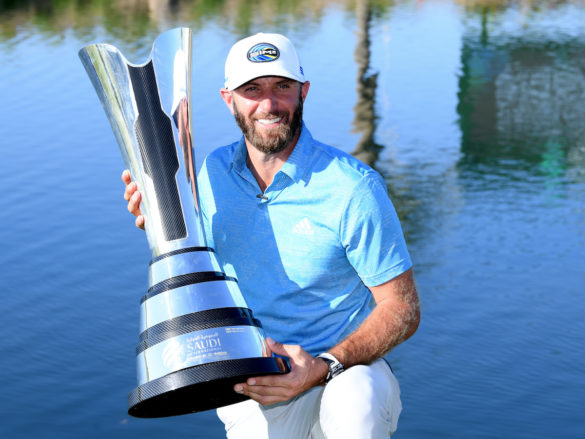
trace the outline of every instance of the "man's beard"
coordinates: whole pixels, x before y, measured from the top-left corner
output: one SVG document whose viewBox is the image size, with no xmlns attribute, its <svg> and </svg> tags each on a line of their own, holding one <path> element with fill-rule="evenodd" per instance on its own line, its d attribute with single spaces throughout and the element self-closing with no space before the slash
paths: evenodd
<svg viewBox="0 0 585 439">
<path fill-rule="evenodd" d="M 234 99 L 233 104 L 235 120 L 246 138 L 257 150 L 267 154 L 274 154 L 283 151 L 290 143 L 300 129 L 302 124 L 303 102 L 300 91 L 299 96 L 298 104 L 292 116 L 292 121 L 289 121 L 289 117 L 287 113 L 283 112 L 268 113 L 260 116 L 253 116 L 253 119 L 246 119 L 238 110 Z M 275 118 L 278 117 L 283 118 L 276 128 L 265 131 L 265 137 L 256 131 L 254 120 Z"/>
</svg>

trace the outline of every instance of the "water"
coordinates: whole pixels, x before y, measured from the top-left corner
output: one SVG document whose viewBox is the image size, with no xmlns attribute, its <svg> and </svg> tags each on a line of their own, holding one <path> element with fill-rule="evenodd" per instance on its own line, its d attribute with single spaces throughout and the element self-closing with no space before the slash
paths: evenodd
<svg viewBox="0 0 585 439">
<path fill-rule="evenodd" d="M 231 142 L 239 133 L 219 97 L 225 53 L 238 37 L 264 29 L 288 33 L 301 53 L 311 85 L 304 116 L 314 136 L 370 162 L 385 176 L 402 220 L 415 266 L 422 303 L 422 323 L 415 337 L 389 354 L 402 386 L 404 409 L 397 438 L 582 438 L 585 397 L 584 299 L 585 271 L 585 4 L 581 2 L 430 2 L 301 1 L 295 6 L 278 2 L 57 2 L 28 2 L 0 4 L 0 224 L 2 296 L 0 307 L 5 335 L 0 342 L 0 366 L 2 381 L 0 436 L 8 438 L 48 437 L 71 438 L 180 436 L 202 438 L 223 438 L 223 428 L 212 412 L 159 420 L 135 420 L 126 414 L 126 395 L 135 385 L 134 347 L 138 336 L 138 301 L 144 292 L 149 254 L 142 232 L 136 230 L 123 202 L 120 178 L 123 163 L 107 121 L 76 53 L 81 46 L 93 42 L 110 42 L 121 48 L 130 60 L 144 60 L 157 33 L 178 25 L 188 25 L 195 31 L 194 124 L 198 163 L 213 148 Z"/>
</svg>

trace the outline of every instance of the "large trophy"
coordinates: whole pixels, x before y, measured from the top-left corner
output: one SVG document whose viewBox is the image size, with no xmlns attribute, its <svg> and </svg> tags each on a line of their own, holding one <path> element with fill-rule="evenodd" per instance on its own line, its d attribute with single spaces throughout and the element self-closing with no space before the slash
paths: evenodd
<svg viewBox="0 0 585 439">
<path fill-rule="evenodd" d="M 140 332 L 136 355 L 138 387 L 129 395 L 129 414 L 138 417 L 158 417 L 178 415 L 216 408 L 247 399 L 233 391 L 233 385 L 252 376 L 282 373 L 282 363 L 267 352 L 261 325 L 247 306 L 238 287 L 237 280 L 224 273 L 213 249 L 207 246 L 200 218 L 192 141 L 190 92 L 192 34 L 189 28 L 179 28 L 162 33 L 154 43 L 149 60 L 142 65 L 130 64 L 114 46 L 103 44 L 89 45 L 80 50 L 79 55 L 106 111 L 126 164 L 143 195 L 141 209 L 146 218 L 145 229 L 152 256 L 149 271 L 149 289 L 140 302 Z"/>
</svg>

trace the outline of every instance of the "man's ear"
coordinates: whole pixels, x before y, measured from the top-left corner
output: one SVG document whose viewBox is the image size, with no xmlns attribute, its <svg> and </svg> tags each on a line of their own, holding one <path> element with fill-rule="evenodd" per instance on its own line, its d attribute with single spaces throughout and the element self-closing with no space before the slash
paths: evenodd
<svg viewBox="0 0 585 439">
<path fill-rule="evenodd" d="M 301 95 L 304 103 L 310 87 L 310 83 L 308 80 L 301 85 Z"/>
<path fill-rule="evenodd" d="M 231 92 L 226 88 L 221 88 L 220 91 L 221 96 L 226 105 L 230 111 L 232 115 L 234 115 L 233 104 L 233 96 Z"/>
</svg>

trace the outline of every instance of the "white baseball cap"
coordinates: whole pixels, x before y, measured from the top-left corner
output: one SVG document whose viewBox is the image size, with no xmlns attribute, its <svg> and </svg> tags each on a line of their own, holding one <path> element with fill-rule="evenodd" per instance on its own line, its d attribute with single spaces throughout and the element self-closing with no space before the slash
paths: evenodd
<svg viewBox="0 0 585 439">
<path fill-rule="evenodd" d="M 225 67 L 225 87 L 231 91 L 253 79 L 264 76 L 278 76 L 293 79 L 302 83 L 306 81 L 299 57 L 292 43 L 284 35 L 269 33 L 260 33 L 243 39 L 233 45 L 227 57 Z"/>
</svg>

